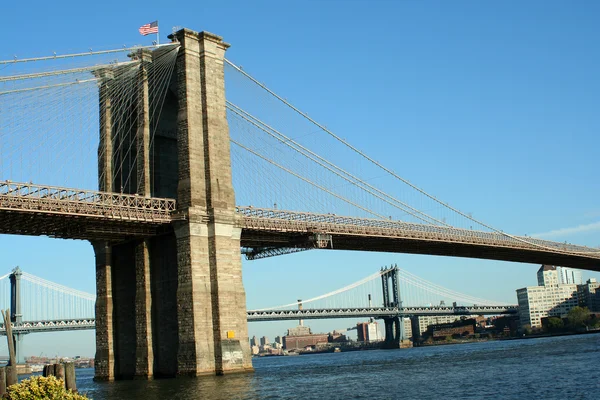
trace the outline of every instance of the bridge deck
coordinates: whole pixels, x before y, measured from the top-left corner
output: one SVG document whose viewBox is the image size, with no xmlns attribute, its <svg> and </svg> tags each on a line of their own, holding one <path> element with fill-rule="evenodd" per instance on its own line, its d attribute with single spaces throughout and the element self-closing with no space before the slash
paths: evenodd
<svg viewBox="0 0 600 400">
<path fill-rule="evenodd" d="M 172 199 L 151 198 L 135 195 L 83 190 L 6 181 L 0 183 L 0 233 L 28 235 L 45 235 L 62 238 L 119 240 L 130 236 L 152 236 L 169 226 L 172 220 L 171 214 L 176 210 L 176 201 Z"/>
<path fill-rule="evenodd" d="M 247 207 L 237 207 L 239 225 L 242 229 L 241 245 L 248 248 L 311 247 L 315 243 L 314 235 L 325 235 L 331 239 L 324 248 L 452 256 L 558 265 L 600 271 L 600 250 L 586 247 L 490 232 L 485 232 L 396 221 L 337 216 L 333 214 L 322 214 Z M 94 240 L 99 239 L 117 241 L 133 237 L 148 237 L 170 230 L 176 210 L 176 201 L 172 199 L 151 198 L 135 195 L 63 188 L 6 181 L 0 183 L 0 234 L 45 235 L 56 237 Z"/>
<path fill-rule="evenodd" d="M 41 321 L 26 321 L 19 324 L 11 324 L 13 332 L 23 334 L 39 332 L 66 331 L 95 329 L 95 318 L 89 318 L 85 319 L 64 319 Z M 6 335 L 6 329 L 2 323 L 0 326 L 0 335 Z"/>
<path fill-rule="evenodd" d="M 270 310 L 266 311 L 256 310 L 247 311 L 247 322 L 306 319 L 351 318 L 373 317 L 377 318 L 403 316 L 462 315 L 482 315 L 515 314 L 518 306 L 466 306 L 464 307 L 363 307 L 326 309 L 280 310 Z M 95 318 L 80 318 L 78 319 L 63 319 L 43 321 L 26 321 L 19 324 L 12 324 L 13 332 L 23 334 L 27 333 L 95 329 Z M 0 335 L 5 335 L 6 331 L 4 326 L 0 323 Z"/>
<path fill-rule="evenodd" d="M 517 313 L 517 306 L 467 306 L 463 307 L 365 307 L 322 309 L 282 310 L 273 310 L 257 311 L 249 310 L 247 313 L 248 322 L 286 320 L 309 319 L 350 318 L 367 318 L 372 317 L 376 318 L 393 317 L 429 316 L 442 315 L 484 315 L 513 314 Z"/>
<path fill-rule="evenodd" d="M 317 233 L 331 235 L 331 248 L 342 250 L 358 250 L 435 255 L 452 256 L 568 266 L 600 271 L 600 249 L 591 248 L 530 238 L 502 234 L 428 225 L 406 223 L 399 221 L 345 217 L 332 214 L 318 214 L 246 207 L 238 207 L 238 212 L 242 217 L 242 247 L 257 248 L 273 246 L 295 246 L 299 243 L 309 243 L 310 237 Z"/>
</svg>

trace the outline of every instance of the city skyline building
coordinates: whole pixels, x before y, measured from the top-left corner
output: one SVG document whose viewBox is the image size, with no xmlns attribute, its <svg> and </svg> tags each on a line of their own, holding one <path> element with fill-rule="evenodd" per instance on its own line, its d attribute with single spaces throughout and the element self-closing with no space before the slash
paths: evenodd
<svg viewBox="0 0 600 400">
<path fill-rule="evenodd" d="M 412 324 L 410 318 L 406 317 L 401 320 L 402 324 L 402 329 L 403 335 L 402 339 L 407 340 L 412 340 L 413 336 L 412 329 Z"/>
<path fill-rule="evenodd" d="M 557 267 L 549 265 L 542 265 L 537 272 L 538 286 L 532 286 L 519 289 L 516 290 L 519 308 L 520 326 L 528 325 L 532 328 L 542 328 L 541 319 L 548 317 L 565 317 L 572 308 L 579 305 L 578 296 L 578 285 L 574 284 L 560 284 L 561 279 Z M 572 280 L 576 275 L 570 274 Z M 568 277 L 569 271 L 564 275 Z"/>
<path fill-rule="evenodd" d="M 582 276 L 582 272 L 580 270 L 571 268 L 563 267 L 557 267 L 557 270 L 559 278 L 559 284 L 574 284 L 579 285 L 583 284 Z"/>
<path fill-rule="evenodd" d="M 537 272 L 537 276 L 538 286 L 543 286 L 547 287 L 554 286 L 558 285 L 559 283 L 558 273 L 556 267 L 551 265 L 542 265 Z"/>
<path fill-rule="evenodd" d="M 270 343 L 267 336 L 262 336 L 260 339 L 260 346 L 270 345 Z"/>
<path fill-rule="evenodd" d="M 360 342 L 370 343 L 380 341 L 381 339 L 379 332 L 379 328 L 378 323 L 373 321 L 374 322 L 361 322 L 357 323 L 357 340 Z"/>
<path fill-rule="evenodd" d="M 581 285 L 577 285 L 577 291 L 579 306 L 583 307 L 587 307 L 591 312 L 600 312 L 600 283 L 596 279 L 592 278 L 585 283 Z"/>
<path fill-rule="evenodd" d="M 410 333 L 411 337 L 419 337 L 423 335 L 423 333 L 427 331 L 430 325 L 437 325 L 455 322 L 461 318 L 460 316 L 452 315 L 442 315 L 440 316 L 423 316 L 415 317 L 411 318 L 411 328 Z M 405 333 L 406 335 L 407 328 L 405 328 Z"/>
</svg>

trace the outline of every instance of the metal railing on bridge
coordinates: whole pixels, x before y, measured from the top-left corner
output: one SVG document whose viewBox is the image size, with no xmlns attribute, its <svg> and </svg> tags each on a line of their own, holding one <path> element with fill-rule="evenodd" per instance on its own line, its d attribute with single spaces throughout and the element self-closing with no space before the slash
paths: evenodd
<svg viewBox="0 0 600 400">
<path fill-rule="evenodd" d="M 82 190 L 62 187 L 5 181 L 0 183 L 0 209 L 20 211 L 32 211 L 44 213 L 61 214 L 72 216 L 93 216 L 108 219 L 113 219 L 151 222 L 156 223 L 171 223 L 171 213 L 177 208 L 175 199 L 157 198 L 149 198 L 135 194 L 112 193 L 88 190 Z"/>
</svg>

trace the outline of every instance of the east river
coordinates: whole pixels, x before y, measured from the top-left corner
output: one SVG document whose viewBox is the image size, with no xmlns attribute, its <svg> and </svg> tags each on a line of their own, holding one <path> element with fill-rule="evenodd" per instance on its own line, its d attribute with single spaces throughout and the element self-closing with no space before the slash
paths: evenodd
<svg viewBox="0 0 600 400">
<path fill-rule="evenodd" d="M 500 341 L 394 350 L 379 350 L 280 357 L 253 358 L 255 373 L 220 377 L 188 378 L 148 381 L 121 381 L 113 383 L 93 383 L 93 370 L 76 370 L 79 390 L 95 400 L 108 399 L 114 400 L 137 399 L 149 400 L 200 399 L 204 400 L 265 399 L 461 399 L 465 398 L 498 399 L 600 399 L 600 334 L 521 340 Z"/>
</svg>

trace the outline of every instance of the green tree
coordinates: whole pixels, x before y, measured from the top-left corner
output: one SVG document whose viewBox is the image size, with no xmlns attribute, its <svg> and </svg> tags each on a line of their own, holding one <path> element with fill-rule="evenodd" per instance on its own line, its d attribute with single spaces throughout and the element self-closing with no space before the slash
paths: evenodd
<svg viewBox="0 0 600 400">
<path fill-rule="evenodd" d="M 564 328 L 564 324 L 562 319 L 557 317 L 550 317 L 548 320 L 548 329 L 551 333 L 552 332 L 558 331 Z"/>
<path fill-rule="evenodd" d="M 567 317 L 570 326 L 575 329 L 579 329 L 587 326 L 586 324 L 590 317 L 590 313 L 587 307 L 583 307 L 576 306 L 571 309 L 568 314 Z"/>
<path fill-rule="evenodd" d="M 522 327 L 522 332 L 526 335 L 530 335 L 532 333 L 532 329 L 530 324 L 524 324 Z"/>
</svg>

